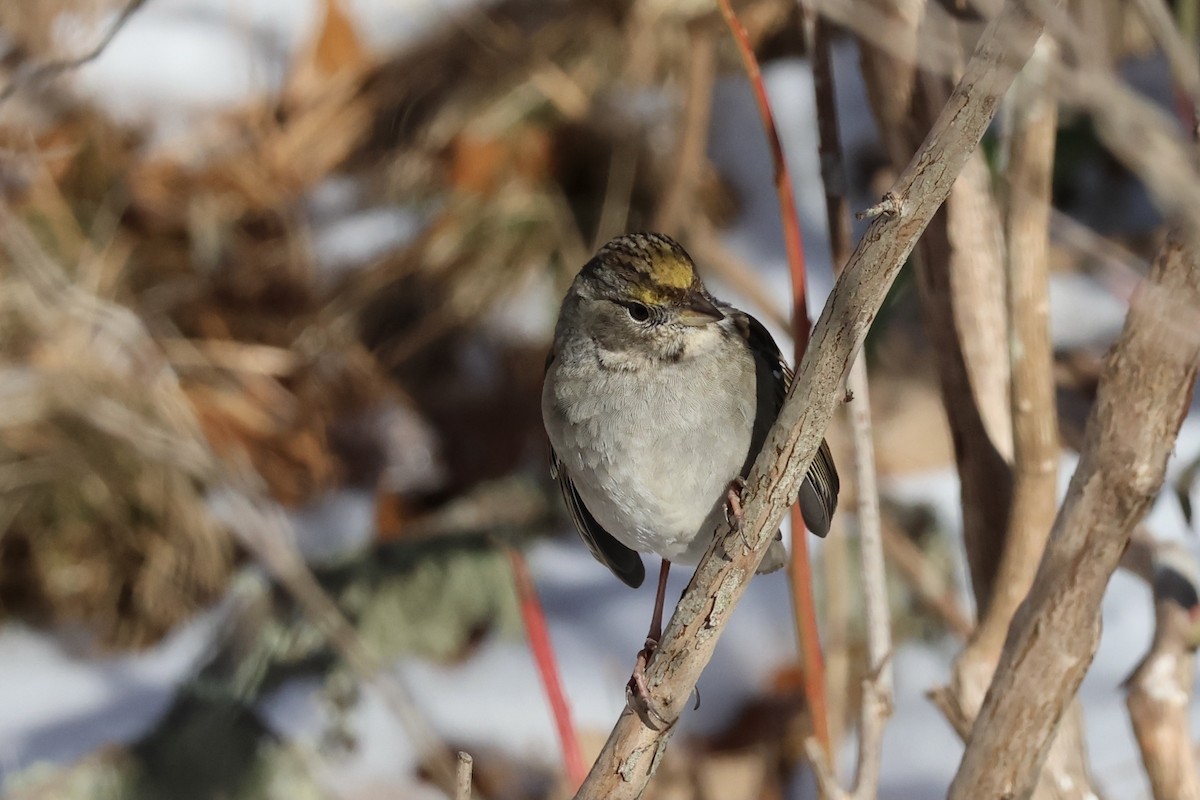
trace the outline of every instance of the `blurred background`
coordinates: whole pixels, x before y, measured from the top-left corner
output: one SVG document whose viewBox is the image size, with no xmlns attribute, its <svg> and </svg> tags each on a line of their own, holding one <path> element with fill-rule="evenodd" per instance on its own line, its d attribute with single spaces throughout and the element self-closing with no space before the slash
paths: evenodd
<svg viewBox="0 0 1200 800">
<path fill-rule="evenodd" d="M 511 553 L 523 553 L 545 608 L 575 726 L 589 763 L 624 705 L 624 685 L 645 632 L 654 589 L 628 590 L 592 559 L 572 529 L 548 474 L 539 403 L 543 364 L 562 292 L 597 245 L 626 230 L 665 230 L 688 248 L 713 292 L 764 319 L 786 352 L 789 285 L 769 150 L 730 35 L 714 6 L 653 0 L 44 0 L 0 4 L 0 792 L 11 798 L 443 798 L 430 753 L 470 751 L 480 797 L 566 797 L 560 744 L 521 621 Z M 881 798 L 941 795 L 958 765 L 959 739 L 924 694 L 942 682 L 974 614 L 962 544 L 955 454 L 912 279 L 903 272 L 867 344 L 893 615 L 896 709 L 884 743 Z M 653 798 L 815 797 L 801 742 L 810 731 L 785 575 L 754 579 L 651 788 Z M 1146 188 L 1102 146 L 1088 115 L 1064 109 L 1058 122 L 1049 298 L 1067 482 L 1102 358 L 1164 233 Z M 802 10 L 787 0 L 750 0 L 736 5 L 762 63 L 799 203 L 814 318 L 833 282 Z M 1110 585 L 1101 650 L 1082 690 L 1095 780 L 1112 797 L 1144 797 L 1145 787 L 1118 687 L 1149 645 L 1154 616 L 1148 588 L 1121 572 Z M 816 547 L 816 593 L 825 628 L 833 734 L 851 762 L 863 643 L 848 439 L 840 419 L 828 433 L 843 474 L 842 513 L 831 537 Z M 832 46 L 846 181 L 853 211 L 875 203 L 897 174 L 872 114 L 854 35 L 837 33 Z M 1097 40 L 1128 85 L 1173 114 L 1169 66 L 1128 2 L 1094 0 L 1107 25 Z M 1166 492 L 1148 520 L 1157 535 L 1191 544 L 1189 513 L 1200 427 L 1186 420 Z M 965 41 L 978 34 L 984 19 L 950 1 L 925 12 Z M 689 570 L 676 569 L 668 598 L 677 599 Z M 983 146 L 993 164 L 1000 124 Z"/>
</svg>

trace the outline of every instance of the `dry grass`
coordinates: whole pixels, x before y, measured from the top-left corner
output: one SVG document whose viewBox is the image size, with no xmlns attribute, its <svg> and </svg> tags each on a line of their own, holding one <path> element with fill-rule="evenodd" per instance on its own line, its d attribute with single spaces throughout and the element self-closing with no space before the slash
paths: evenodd
<svg viewBox="0 0 1200 800">
<path fill-rule="evenodd" d="M 0 374 L 10 410 L 0 431 L 0 615 L 45 625 L 84 624 L 111 647 L 148 645 L 219 594 L 237 557 L 233 541 L 206 508 L 205 494 L 222 476 L 179 457 L 171 443 L 190 440 L 230 462 L 250 465 L 278 501 L 299 505 L 338 485 L 377 485 L 387 457 L 358 420 L 374 410 L 400 404 L 435 426 L 447 468 L 445 486 L 459 489 L 512 470 L 529 452 L 541 355 L 534 346 L 487 343 L 501 367 L 501 380 L 485 390 L 460 365 L 493 309 L 540 274 L 560 287 L 591 250 L 599 227 L 644 227 L 658 203 L 669 154 L 663 129 L 614 111 L 613 86 L 679 77 L 685 41 L 664 40 L 629 65 L 619 55 L 627 47 L 645 47 L 646 25 L 621 3 L 554 6 L 511 0 L 484 11 L 467 12 L 403 55 L 384 59 L 369 52 L 335 1 L 275 99 L 223 113 L 171 149 L 145 147 L 143 131 L 123 127 L 71 95 L 68 81 L 40 81 L 15 92 L 0 123 L 0 195 L 14 217 L 2 232 L 8 251 L 0 271 Z M 313 189 L 331 177 L 354 182 L 361 207 L 395 204 L 428 209 L 421 233 L 360 269 L 332 278 L 316 263 L 306 203 Z M 64 58 L 53 30 L 63 10 L 96 19 L 119 6 L 79 1 L 7 9 L 1 20 L 13 39 L 7 75 L 18 80 L 45 63 Z M 95 309 L 121 309 L 152 336 L 136 364 L 124 347 L 101 341 L 90 327 Z M 772 12 L 753 14 L 760 35 L 783 18 Z M 625 183 L 609 186 L 613 170 L 629 173 Z M 497 412 L 517 421 L 508 428 L 493 423 Z M 728 208 L 728 200 L 701 200 L 701 207 Z"/>
</svg>

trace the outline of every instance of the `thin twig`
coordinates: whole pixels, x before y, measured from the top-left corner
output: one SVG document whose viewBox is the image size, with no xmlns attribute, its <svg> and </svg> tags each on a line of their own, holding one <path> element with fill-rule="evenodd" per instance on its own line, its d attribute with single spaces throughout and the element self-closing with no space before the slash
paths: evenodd
<svg viewBox="0 0 1200 800">
<path fill-rule="evenodd" d="M 806 750 L 814 766 L 822 797 L 838 800 L 870 800 L 877 795 L 881 764 L 884 729 L 893 709 L 893 681 L 890 661 L 892 649 L 882 530 L 877 488 L 869 402 L 869 390 L 864 355 L 860 352 L 850 370 L 847 385 L 855 400 L 848 405 L 854 457 L 862 578 L 867 636 L 867 673 L 862 683 L 858 753 L 853 790 L 848 792 L 842 789 L 826 756 L 813 739 L 806 741 Z"/>
<path fill-rule="evenodd" d="M 148 0 L 130 0 L 120 11 L 116 19 L 96 45 L 90 50 L 82 55 L 72 58 L 50 61 L 36 66 L 23 73 L 18 73 L 0 92 L 0 105 L 22 88 L 33 86 L 50 80 L 66 72 L 82 67 L 100 56 L 134 13 L 145 4 Z"/>
<path fill-rule="evenodd" d="M 459 751 L 457 755 L 455 779 L 455 800 L 471 800 L 473 761 L 472 757 L 464 751 Z"/>
<path fill-rule="evenodd" d="M 815 104 L 817 115 L 819 153 L 833 268 L 837 273 L 842 270 L 851 250 L 851 225 L 848 195 L 848 182 L 842 149 L 830 39 L 833 34 L 831 22 L 818 15 L 812 24 L 812 63 Z"/>
<path fill-rule="evenodd" d="M 863 682 L 857 767 L 852 797 L 867 800 L 877 794 L 884 729 L 892 707 L 891 645 L 890 622 L 874 451 L 867 370 L 864 354 L 860 351 L 851 368 L 846 386 L 854 401 L 848 405 L 854 465 L 862 579 L 867 638 L 867 677 Z M 839 272 L 849 256 L 851 239 L 849 206 L 842 153 L 831 52 L 831 23 L 819 16 L 814 22 L 812 56 L 822 173 L 833 262 Z M 822 783 L 822 794 L 828 797 L 847 796 L 838 786 Z M 831 768 L 817 771 L 818 781 L 834 772 Z"/>
<path fill-rule="evenodd" d="M 670 178 L 654 217 L 653 229 L 673 235 L 686 217 L 695 195 L 706 159 L 706 148 L 716 74 L 716 44 L 713 30 L 708 27 L 696 26 L 689 31 L 688 65 L 687 79 L 680 134 Z"/>
<path fill-rule="evenodd" d="M 746 30 L 737 17 L 730 0 L 718 0 L 722 15 L 737 45 L 747 77 L 753 90 L 762 125 L 767 136 L 772 157 L 775 184 L 792 286 L 792 331 L 795 363 L 799 363 L 807 348 L 811 325 L 807 304 L 807 280 L 801 231 L 790 174 L 763 78 Z M 827 754 L 832 752 L 829 728 L 824 664 L 812 587 L 812 569 L 804 519 L 797 504 L 791 510 L 792 544 L 788 566 L 798 640 L 804 664 L 803 670 L 805 698 L 815 734 Z"/>
<path fill-rule="evenodd" d="M 1172 76 L 1178 90 L 1193 101 L 1200 97 L 1200 62 L 1197 58 L 1193 45 L 1189 45 L 1172 19 L 1168 5 L 1161 0 L 1134 0 L 1133 4 L 1141 15 L 1147 27 L 1164 52 L 1171 67 Z"/>
<path fill-rule="evenodd" d="M 887 559 L 905 580 L 917 601 L 939 620 L 949 633 L 964 641 L 974 629 L 972 620 L 959 604 L 957 592 L 944 579 L 917 545 L 898 529 L 895 522 L 885 517 L 882 526 L 882 541 Z"/>
<path fill-rule="evenodd" d="M 856 218 L 860 220 L 872 220 L 881 216 L 893 217 L 901 214 L 903 210 L 901 198 L 891 192 L 887 192 L 880 202 L 856 214 Z"/>
<path fill-rule="evenodd" d="M 1042 26 L 1020 0 L 1010 0 L 983 37 L 959 84 L 919 153 L 898 180 L 893 192 L 905 199 L 903 216 L 878 218 L 864 234 L 829 296 L 787 399 L 747 480 L 748 491 L 740 532 L 732 533 L 724 524 L 695 571 L 645 672 L 649 698 L 672 724 L 650 729 L 632 710 L 623 711 L 576 798 L 640 798 L 664 753 L 670 736 L 732 612 L 795 497 L 842 396 L 841 385 L 898 272 L 933 215 L 949 193 L 958 172 L 978 144 L 1012 78 L 1010 67 L 1028 59 Z"/>
<path fill-rule="evenodd" d="M 829 37 L 829 23 L 802 6 L 812 67 L 813 85 L 818 133 L 818 150 L 833 271 L 840 272 L 851 250 L 850 216 L 845 169 L 842 156 Z M 851 603 L 850 594 L 855 582 L 850 580 L 848 536 L 844 535 L 848 526 L 843 525 L 823 543 L 822 557 L 825 579 L 824 616 L 827 702 L 829 706 L 830 755 L 840 752 L 849 715 L 851 663 L 849 641 Z M 822 794 L 833 797 L 837 786 L 822 786 Z M 856 499 L 861 503 L 865 499 L 855 484 Z"/>
<path fill-rule="evenodd" d="M 863 800 L 875 797 L 879 781 L 884 730 L 892 711 L 893 698 L 891 621 L 883 552 L 881 523 L 869 402 L 869 386 L 864 353 L 860 353 L 850 371 L 848 388 L 856 400 L 850 406 L 851 429 L 855 456 L 855 476 L 858 499 L 858 518 L 865 619 L 866 623 L 868 672 L 865 680 L 861 711 L 859 757 L 853 797 Z"/>
</svg>

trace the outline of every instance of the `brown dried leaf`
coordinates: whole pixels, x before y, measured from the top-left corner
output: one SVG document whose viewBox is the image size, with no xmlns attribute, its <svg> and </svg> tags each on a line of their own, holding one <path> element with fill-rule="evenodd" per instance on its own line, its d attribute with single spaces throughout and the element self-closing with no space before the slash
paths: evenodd
<svg viewBox="0 0 1200 800">
<path fill-rule="evenodd" d="M 311 55 L 311 64 L 323 74 L 332 75 L 343 71 L 361 68 L 368 60 L 368 56 L 351 21 L 342 8 L 339 0 L 324 0 L 325 16 Z"/>
</svg>

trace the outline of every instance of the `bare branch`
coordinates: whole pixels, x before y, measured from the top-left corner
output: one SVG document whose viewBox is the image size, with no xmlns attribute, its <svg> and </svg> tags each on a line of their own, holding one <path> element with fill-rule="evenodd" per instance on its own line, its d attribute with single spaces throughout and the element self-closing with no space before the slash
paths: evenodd
<svg viewBox="0 0 1200 800">
<path fill-rule="evenodd" d="M 1042 83 L 1043 66 L 1054 54 L 1045 50 L 1050 41 L 1043 39 L 1024 73 L 1017 78 L 1011 97 L 1013 116 L 1009 146 L 1006 226 L 1008 273 L 1008 306 L 1012 368 L 1011 407 L 1014 430 L 1014 481 L 1012 507 L 991 597 L 971 642 L 956 661 L 956 695 L 965 712 L 973 719 L 994 672 L 1013 615 L 1032 584 L 1057 508 L 1057 468 L 1059 452 L 1049 324 L 1048 231 L 1051 179 L 1057 121 L 1056 103 Z"/>
<path fill-rule="evenodd" d="M 1176 542 L 1151 542 L 1152 562 L 1151 580 L 1155 603 L 1155 633 L 1149 652 L 1125 683 L 1127 707 L 1155 800 L 1200 800 L 1200 781 L 1191 736 L 1189 715 L 1195 671 L 1197 592 L 1198 569 L 1195 558 Z"/>
<path fill-rule="evenodd" d="M 847 380 L 848 391 L 855 401 L 848 407 L 853 452 L 862 579 L 867 638 L 867 678 L 863 681 L 857 766 L 852 796 L 866 800 L 877 795 L 884 728 L 892 709 L 891 634 L 870 406 L 869 385 L 864 353 L 857 354 Z M 813 26 L 813 67 L 823 180 L 833 261 L 839 272 L 850 252 L 850 219 L 835 94 L 830 41 L 832 30 L 831 22 L 818 17 Z M 825 797 L 845 796 L 840 788 L 822 779 L 831 775 L 833 769 L 817 770 Z"/>
<path fill-rule="evenodd" d="M 769 145 L 774 171 L 774 181 L 791 283 L 791 330 L 795 363 L 800 361 L 809 346 L 811 324 L 807 296 L 807 276 L 801 229 L 790 172 L 763 77 L 747 32 L 737 15 L 730 0 L 717 0 L 718 7 L 739 51 Z M 798 533 L 792 537 L 787 567 L 798 644 L 803 665 L 804 695 L 814 733 L 827 753 L 832 752 L 826 691 L 825 668 L 813 589 L 813 574 L 804 518 L 798 505 L 793 504 L 790 513 L 791 529 Z"/>
<path fill-rule="evenodd" d="M 1194 51 L 1194 47 L 1187 44 L 1171 16 L 1168 4 L 1159 0 L 1134 0 L 1134 3 L 1151 33 L 1162 48 L 1170 64 L 1175 84 L 1194 102 L 1200 98 L 1200 64 Z"/>
<path fill-rule="evenodd" d="M 1013 449 L 1012 415 L 1010 408 L 1010 368 L 1008 350 L 1008 323 L 1005 305 L 1004 226 L 994 195 L 990 168 L 983 153 L 977 151 L 962 172 L 946 205 L 946 233 L 950 247 L 949 282 L 952 315 L 963 355 L 970 390 L 988 438 L 1005 462 L 1011 462 Z"/>
<path fill-rule="evenodd" d="M 848 406 L 853 444 L 862 576 L 867 634 L 867 674 L 862 683 L 858 753 L 854 786 L 851 792 L 842 790 L 825 755 L 812 739 L 806 741 L 806 750 L 814 766 L 822 797 L 837 800 L 870 800 L 877 796 L 881 763 L 884 730 L 893 710 L 893 683 L 890 659 L 892 649 L 881 518 L 876 480 L 866 365 L 861 352 L 851 368 L 847 383 L 855 401 Z"/>
<path fill-rule="evenodd" d="M 1008 141 L 1005 229 L 1008 280 L 1007 295 L 1012 382 L 1010 399 L 1014 441 L 1012 506 L 991 599 L 970 645 L 962 652 L 954 668 L 959 701 L 975 716 L 992 679 L 1014 613 L 1029 591 L 1057 511 L 1057 467 L 1060 455 L 1049 319 L 1049 220 L 1058 113 L 1052 85 L 1046 82 L 1046 65 L 1058 57 L 1054 41 L 1045 36 L 1011 92 L 1012 128 Z M 1071 706 L 1052 743 L 1035 796 L 1044 800 L 1085 800 L 1098 796 L 1089 772 L 1083 736 L 1082 710 L 1077 699 Z"/>
<path fill-rule="evenodd" d="M 854 444 L 856 489 L 859 501 L 858 516 L 867 639 L 868 674 L 864 682 L 863 691 L 858 764 L 854 796 L 863 800 L 875 797 L 878 787 L 884 729 L 892 712 L 893 684 L 890 661 L 892 652 L 891 625 L 882 539 L 882 530 L 869 403 L 869 387 L 864 356 L 861 352 L 850 370 L 847 387 L 856 400 L 850 406 L 851 430 Z"/>
<path fill-rule="evenodd" d="M 1011 450 L 1011 423 L 1007 418 L 1007 397 L 999 389 L 1008 384 L 1007 368 L 999 381 L 988 376 L 1000 367 L 1000 346 L 1007 338 L 1003 331 L 1003 279 L 999 264 L 1000 245 L 994 239 L 969 232 L 981 216 L 993 220 L 982 225 L 997 230 L 997 215 L 988 195 L 988 170 L 979 152 L 971 154 L 945 206 L 935 217 L 914 251 L 914 282 L 918 290 L 924 331 L 931 346 L 959 473 L 963 528 L 972 587 L 978 608 L 986 608 L 1003 540 L 1012 477 L 1003 453 Z M 889 14 L 886 18 L 898 40 L 887 42 L 894 52 L 880 48 L 875 41 L 863 42 L 863 72 L 873 109 L 893 163 L 899 166 L 919 145 L 918 137 L 930 127 L 951 92 L 951 84 L 943 74 L 946 69 L 959 69 L 958 60 L 945 52 L 939 60 L 939 71 L 930 70 L 918 59 L 928 42 L 957 41 L 958 32 L 953 22 L 938 14 L 936 5 L 922 1 L 902 3 L 903 14 Z M 874 1 L 857 4 L 867 10 L 883 4 Z M 973 315 L 972 307 L 983 305 L 991 310 Z"/>
<path fill-rule="evenodd" d="M 918 602 L 938 618 L 950 633 L 960 639 L 966 639 L 971 633 L 974 626 L 969 616 L 961 607 L 953 587 L 949 585 L 916 544 L 897 528 L 894 520 L 884 518 L 881 531 L 884 549 L 888 560 L 906 581 Z"/>
<path fill-rule="evenodd" d="M 818 149 L 833 270 L 837 274 L 841 272 L 852 250 L 851 221 L 837 110 L 830 39 L 833 34 L 831 23 L 801 7 L 805 17 L 804 28 L 808 34 L 818 132 Z M 823 628 L 826 651 L 825 689 L 827 694 L 829 738 L 825 751 L 830 761 L 835 761 L 843 739 L 850 693 L 851 667 L 849 640 L 851 606 L 850 595 L 849 546 L 844 525 L 824 542 L 821 555 L 825 582 L 824 601 L 825 618 Z M 874 490 L 868 496 L 856 483 L 855 496 L 859 505 L 875 501 Z M 841 789 L 835 785 L 822 790 L 825 797 L 832 797 Z"/>
<path fill-rule="evenodd" d="M 1167 460 L 1192 392 L 1200 346 L 1195 335 L 1200 297 L 1200 272 L 1190 251 L 1176 232 L 1167 242 L 1130 310 L 1123 332 L 1108 360 L 1088 426 L 1084 450 L 1028 598 L 1017 612 L 999 665 L 974 727 L 949 796 L 954 799 L 1001 796 L 1028 797 L 1032 792 L 1055 731 L 1082 680 L 1098 643 L 1100 600 L 1134 528 L 1162 485 Z"/>
<path fill-rule="evenodd" d="M 1047 66 L 1049 80 L 1057 87 L 1056 93 L 1061 101 L 1093 115 L 1098 135 L 1111 152 L 1143 181 L 1162 210 L 1179 217 L 1181 223 L 1193 231 L 1200 231 L 1200 161 L 1191 146 L 1190 135 L 1185 137 L 1169 114 L 1120 79 L 1090 54 L 1096 46 L 1062 10 L 1060 0 L 1029 0 L 1031 11 L 1046 20 L 1050 33 L 1079 57 L 1080 67 L 1059 61 Z M 865 0 L 813 0 L 818 10 L 844 25 L 886 58 L 889 68 L 906 57 L 934 72 L 945 71 L 956 43 L 927 36 L 916 43 L 907 21 L 891 11 L 892 6 L 907 8 L 913 1 L 887 4 L 884 10 Z M 890 210 L 896 205 L 894 200 L 875 208 L 879 212 Z M 885 127 L 885 139 L 904 129 Z"/>
<path fill-rule="evenodd" d="M 464 751 L 458 751 L 457 756 L 455 778 L 455 800 L 470 800 L 471 796 L 473 761 L 472 757 Z"/>
<path fill-rule="evenodd" d="M 896 216 L 902 212 L 901 199 L 891 192 L 887 192 L 880 202 L 864 210 L 857 213 L 856 217 L 861 220 L 874 219 L 881 216 Z"/>
<path fill-rule="evenodd" d="M 116 19 L 100 40 L 92 49 L 77 57 L 46 62 L 32 67 L 25 71 L 20 71 L 0 92 L 0 105 L 21 89 L 37 85 L 53 79 L 66 72 L 80 68 L 99 57 L 136 11 L 138 11 L 148 0 L 130 0 L 119 12 Z"/>
<path fill-rule="evenodd" d="M 749 491 L 740 534 L 722 528 L 694 575 L 669 624 L 661 644 L 647 668 L 646 681 L 650 696 L 671 722 L 678 718 L 714 649 L 731 610 L 741 596 L 799 488 L 841 396 L 839 388 L 895 276 L 981 138 L 1013 76 L 1031 53 L 1042 26 L 1021 0 L 1010 0 L 982 38 L 965 74 L 923 146 L 898 181 L 893 193 L 903 200 L 900 214 L 877 218 L 863 236 L 833 290 L 813 333 L 812 343 L 799 367 L 798 377 L 747 482 Z M 577 798 L 634 798 L 640 796 L 662 756 L 674 724 L 658 729 L 649 728 L 629 709 L 622 713 Z"/>
</svg>

